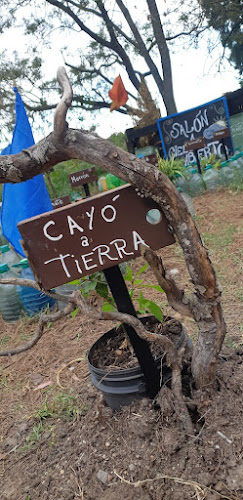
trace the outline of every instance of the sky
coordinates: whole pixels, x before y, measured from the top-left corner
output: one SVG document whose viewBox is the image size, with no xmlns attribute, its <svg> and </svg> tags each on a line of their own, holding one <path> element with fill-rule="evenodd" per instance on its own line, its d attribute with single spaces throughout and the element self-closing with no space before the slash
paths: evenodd
<svg viewBox="0 0 243 500">
<path fill-rule="evenodd" d="M 179 112 L 195 107 L 220 97 L 225 93 L 236 90 L 240 87 L 237 73 L 227 62 L 219 73 L 217 69 L 217 54 L 215 54 L 215 58 L 211 59 L 208 55 L 205 42 L 200 49 L 191 49 L 183 53 L 171 55 L 175 98 L 177 106 Z M 101 122 L 105 119 L 106 126 L 105 131 L 102 123 L 97 128 L 97 133 L 104 137 L 108 137 L 111 133 L 120 131 L 122 126 L 124 130 L 133 126 L 132 120 L 114 112 L 110 113 L 109 110 L 103 110 L 99 118 Z M 160 100 L 159 105 L 162 116 L 166 116 L 165 109 L 163 104 Z M 126 75 L 122 76 L 126 85 Z"/>
<path fill-rule="evenodd" d="M 224 93 L 236 90 L 240 87 L 238 74 L 229 63 L 225 62 L 218 72 L 219 51 L 215 50 L 210 57 L 207 48 L 207 40 L 202 39 L 198 49 L 180 50 L 171 54 L 174 91 L 178 112 L 198 106 L 202 104 L 221 97 Z M 102 137 L 106 138 L 115 132 L 124 132 L 126 128 L 134 127 L 134 123 L 131 117 L 127 117 L 115 111 L 111 113 L 108 109 L 104 109 L 99 113 L 95 115 L 95 120 L 88 112 L 84 121 L 90 124 L 95 123 L 97 127 L 96 132 Z M 49 55 L 53 63 L 48 62 L 47 69 L 51 76 L 55 77 L 58 66 L 63 64 L 62 53 L 58 49 L 50 51 Z M 125 71 L 121 71 L 121 75 L 126 88 L 133 91 Z M 154 94 L 158 102 L 161 112 L 161 116 L 166 116 L 165 110 L 162 100 L 159 100 L 155 87 Z"/>
<path fill-rule="evenodd" d="M 202 38 L 198 49 L 192 48 L 183 51 L 182 47 L 171 54 L 175 99 L 177 104 L 178 112 L 197 106 L 220 97 L 226 92 L 234 91 L 239 88 L 238 73 L 226 62 L 219 73 L 218 68 L 218 61 L 219 53 L 216 49 L 211 57 L 208 54 L 207 45 L 207 41 Z M 93 124 L 96 125 L 96 133 L 102 137 L 106 138 L 115 132 L 124 132 L 126 128 L 134 127 L 134 124 L 131 117 L 127 117 L 115 111 L 111 113 L 107 108 L 94 115 L 87 112 L 82 111 L 83 117 L 82 128 L 90 128 Z M 49 78 L 56 77 L 58 67 L 64 65 L 63 57 L 57 43 L 52 45 L 52 48 L 46 48 L 46 55 L 45 72 Z M 6 47 L 10 54 L 12 50 L 16 50 L 16 38 L 18 41 L 18 51 L 20 55 L 27 46 L 27 42 L 26 37 L 22 36 L 20 32 L 13 29 L 0 36 L 0 50 Z M 36 142 L 51 131 L 51 124 L 45 124 L 41 131 L 37 131 L 32 124 L 33 131 Z M 80 128 L 80 123 L 74 116 L 69 114 L 67 120 L 72 128 Z M 162 102 L 156 94 L 156 90 L 154 87 L 154 95 L 161 110 L 161 116 L 166 116 L 165 110 Z M 121 71 L 121 75 L 128 91 L 133 89 L 129 89 L 129 81 L 125 72 Z"/>
</svg>

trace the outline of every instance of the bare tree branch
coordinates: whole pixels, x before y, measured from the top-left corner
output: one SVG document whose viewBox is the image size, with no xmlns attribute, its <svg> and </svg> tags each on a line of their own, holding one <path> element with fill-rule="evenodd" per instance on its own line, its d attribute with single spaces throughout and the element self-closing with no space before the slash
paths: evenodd
<svg viewBox="0 0 243 500">
<path fill-rule="evenodd" d="M 91 38 L 99 43 L 103 46 L 108 48 L 112 50 L 112 43 L 104 38 L 103 38 L 96 33 L 83 23 L 79 18 L 70 8 L 70 7 L 66 6 L 61 2 L 57 0 L 46 0 L 48 3 L 56 7 L 64 12 L 78 25 L 81 30 L 88 34 Z"/>
<path fill-rule="evenodd" d="M 173 87 L 172 72 L 170 56 L 169 51 L 160 17 L 157 6 L 155 0 L 146 0 L 150 14 L 153 30 L 158 49 L 160 54 L 162 70 L 163 70 L 163 76 L 164 88 L 162 93 L 168 114 L 171 114 L 177 112 L 175 101 L 173 93 Z"/>
<path fill-rule="evenodd" d="M 171 36 L 166 36 L 166 41 L 171 41 L 176 39 L 182 36 L 189 36 L 194 32 L 196 31 L 196 36 L 198 36 L 204 32 L 210 27 L 206 26 L 198 30 L 198 27 L 193 27 L 187 32 L 182 31 L 182 32 L 176 34 Z"/>
<path fill-rule="evenodd" d="M 56 320 L 60 319 L 69 314 L 73 311 L 75 307 L 73 303 L 69 303 L 65 308 L 54 313 L 48 314 L 42 313 L 39 320 L 36 333 L 32 339 L 24 345 L 18 347 L 14 349 L 10 349 L 6 351 L 0 351 L 0 356 L 10 356 L 19 354 L 26 351 L 30 349 L 35 345 L 36 345 L 43 335 L 44 333 L 44 327 L 47 323 L 56 321 Z"/>
<path fill-rule="evenodd" d="M 141 54 L 144 58 L 150 70 L 154 77 L 157 86 L 162 95 L 163 94 L 164 88 L 164 83 L 158 71 L 157 67 L 153 61 L 149 53 L 137 27 L 132 18 L 129 11 L 125 6 L 122 0 L 116 0 L 116 2 L 124 16 L 130 28 L 134 35 L 134 36 L 138 43 L 138 47 Z"/>
<path fill-rule="evenodd" d="M 116 24 L 111 21 L 111 23 L 115 31 L 124 37 L 130 44 L 136 48 L 137 48 L 137 45 L 135 40 L 130 37 Z M 82 6 L 82 10 L 85 12 L 93 14 L 98 17 L 101 18 L 103 18 L 102 17 L 101 13 L 96 11 L 96 10 L 86 7 Z M 71 4 L 77 7 L 78 9 L 81 6 L 71 0 L 67 0 L 67 3 Z"/>
<path fill-rule="evenodd" d="M 72 302 L 72 295 L 74 294 L 70 294 L 69 296 L 58 293 L 56 291 L 48 290 L 43 290 L 43 288 L 39 285 L 37 281 L 27 279 L 19 278 L 0 278 L 0 284 L 7 284 L 5 285 L 12 284 L 16 286 L 18 286 L 17 285 L 26 287 L 33 288 L 39 292 L 40 292 L 46 295 L 51 298 L 64 302 Z"/>
<path fill-rule="evenodd" d="M 99 0 L 98 4 L 101 14 L 106 26 L 110 36 L 112 48 L 112 50 L 116 52 L 122 60 L 127 72 L 130 79 L 136 89 L 139 90 L 139 88 L 141 83 L 137 77 L 130 59 L 127 53 L 119 42 L 116 36 L 113 25 L 109 17 L 102 0 Z"/>
<path fill-rule="evenodd" d="M 156 277 L 159 284 L 165 292 L 170 306 L 178 312 L 183 316 L 194 317 L 190 308 L 190 298 L 185 294 L 184 290 L 179 289 L 176 284 L 172 277 L 167 274 L 162 261 L 161 257 L 158 257 L 154 251 L 147 247 L 143 246 L 141 253 L 150 266 L 153 272 Z"/>
<path fill-rule="evenodd" d="M 80 71 L 82 73 L 89 74 L 87 75 L 92 75 L 96 76 L 97 75 L 101 76 L 101 78 L 112 86 L 113 85 L 113 81 L 103 74 L 101 70 L 103 68 L 108 68 L 114 64 L 114 62 L 113 60 L 111 64 L 103 64 L 98 68 L 89 69 L 82 66 L 78 67 L 73 66 L 73 65 L 66 62 L 65 61 L 66 66 L 76 71 Z M 131 93 L 132 92 L 127 92 L 129 96 L 136 100 L 136 96 Z M 136 71 L 139 75 L 143 75 L 141 73 Z"/>
<path fill-rule="evenodd" d="M 66 128 L 67 128 L 65 119 L 68 110 L 71 104 L 73 95 L 71 86 L 65 70 L 63 67 L 59 67 L 57 73 L 57 78 L 60 85 L 62 89 L 63 93 L 62 97 L 56 109 L 54 117 L 54 137 L 57 142 L 61 142 L 63 140 Z"/>
</svg>

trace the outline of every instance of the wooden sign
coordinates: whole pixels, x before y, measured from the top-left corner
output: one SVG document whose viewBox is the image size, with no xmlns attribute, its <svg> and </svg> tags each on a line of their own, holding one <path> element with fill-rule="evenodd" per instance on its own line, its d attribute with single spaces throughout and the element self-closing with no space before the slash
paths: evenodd
<svg viewBox="0 0 243 500">
<path fill-rule="evenodd" d="M 204 137 L 199 137 L 194 139 L 193 139 L 184 143 L 185 149 L 187 151 L 194 151 L 205 147 L 205 141 Z"/>
<path fill-rule="evenodd" d="M 51 200 L 52 205 L 54 209 L 64 206 L 65 206 L 71 203 L 69 196 L 62 196 L 64 197 L 59 197 Z"/>
<path fill-rule="evenodd" d="M 174 243 L 174 238 L 168 229 L 168 222 L 156 202 L 149 198 L 141 198 L 132 186 L 126 185 L 113 190 L 80 201 L 69 206 L 45 213 L 19 223 L 18 227 L 23 239 L 23 246 L 37 280 L 44 289 L 49 289 L 104 269 L 109 268 L 140 255 L 140 245 L 146 245 L 155 250 Z"/>
<path fill-rule="evenodd" d="M 92 167 L 91 168 L 76 172 L 69 175 L 69 180 L 73 188 L 74 187 L 81 185 L 87 184 L 96 180 L 97 176 L 96 175 L 95 169 L 96 168 Z"/>
<path fill-rule="evenodd" d="M 229 128 L 226 128 L 218 130 L 213 133 L 213 138 L 217 140 L 225 139 L 226 138 L 230 137 L 230 132 Z"/>
</svg>

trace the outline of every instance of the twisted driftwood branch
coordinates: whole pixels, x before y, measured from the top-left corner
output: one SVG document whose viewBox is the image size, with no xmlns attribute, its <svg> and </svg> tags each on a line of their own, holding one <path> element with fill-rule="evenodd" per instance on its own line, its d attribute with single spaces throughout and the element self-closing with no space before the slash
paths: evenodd
<svg viewBox="0 0 243 500">
<path fill-rule="evenodd" d="M 0 278 L 0 284 L 6 284 L 6 285 L 10 284 L 24 286 L 31 288 L 33 288 L 38 291 L 46 295 L 51 298 L 64 302 L 71 302 L 71 295 L 69 296 L 64 295 L 52 290 L 45 290 L 35 281 L 27 279 L 19 278 Z"/>
<path fill-rule="evenodd" d="M 57 78 L 63 92 L 62 98 L 57 106 L 54 117 L 54 135 L 55 141 L 60 142 L 64 139 L 64 136 L 67 129 L 66 116 L 68 110 L 71 105 L 73 94 L 72 89 L 64 67 L 59 67 L 57 73 Z"/>
<path fill-rule="evenodd" d="M 66 112 L 71 103 L 71 89 L 65 70 L 61 69 L 58 77 L 63 90 L 63 96 L 55 114 L 54 132 L 40 142 L 18 154 L 1 156 L 0 161 L 0 183 L 24 181 L 44 172 L 57 163 L 72 159 L 79 159 L 101 167 L 105 170 L 136 186 L 142 195 L 151 198 L 157 202 L 172 227 L 183 252 L 188 271 L 195 290 L 195 307 L 193 307 L 193 315 L 199 329 L 199 333 L 192 360 L 192 370 L 197 387 L 204 388 L 214 383 L 217 359 L 226 333 L 226 327 L 221 304 L 221 291 L 217 281 L 216 274 L 206 249 L 195 224 L 187 209 L 185 202 L 167 177 L 154 166 L 122 150 L 97 136 L 85 131 L 68 129 L 65 122 Z"/>
<path fill-rule="evenodd" d="M 35 345 L 36 345 L 43 335 L 44 333 L 44 327 L 47 323 L 56 321 L 69 314 L 73 311 L 75 307 L 73 303 L 71 303 L 66 306 L 64 310 L 60 310 L 54 313 L 46 314 L 47 313 L 42 313 L 39 319 L 36 333 L 32 339 L 24 345 L 18 347 L 14 349 L 10 349 L 6 351 L 0 351 L 0 356 L 10 356 L 19 354 L 26 351 L 30 349 Z"/>
<path fill-rule="evenodd" d="M 185 294 L 184 290 L 179 289 L 176 284 L 172 277 L 167 274 L 163 264 L 162 259 L 154 251 L 147 247 L 143 246 L 142 251 L 142 255 L 148 263 L 157 280 L 159 284 L 166 294 L 169 303 L 172 308 L 178 312 L 183 316 L 193 317 L 193 315 L 190 306 L 190 298 Z"/>
</svg>

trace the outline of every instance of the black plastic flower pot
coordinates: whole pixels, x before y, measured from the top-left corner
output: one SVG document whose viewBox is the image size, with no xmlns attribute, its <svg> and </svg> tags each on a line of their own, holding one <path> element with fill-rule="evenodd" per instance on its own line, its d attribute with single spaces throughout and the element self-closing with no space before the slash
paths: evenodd
<svg viewBox="0 0 243 500">
<path fill-rule="evenodd" d="M 130 405 L 134 400 L 143 398 L 148 396 L 145 379 L 140 366 L 138 363 L 131 368 L 122 369 L 118 368 L 117 369 L 107 367 L 104 369 L 94 366 L 94 358 L 101 346 L 118 334 L 119 328 L 118 330 L 114 328 L 106 333 L 93 344 L 88 354 L 88 366 L 93 384 L 98 390 L 102 392 L 107 405 L 118 412 L 122 406 Z M 162 353 L 157 357 L 155 357 L 155 362 L 160 373 L 161 386 L 169 381 L 171 377 L 171 369 L 166 365 L 163 353 Z M 154 317 L 139 318 L 144 323 L 149 321 L 159 323 Z M 185 330 L 181 324 L 181 338 L 184 338 Z"/>
</svg>

